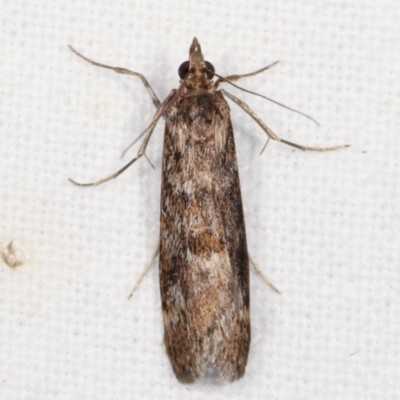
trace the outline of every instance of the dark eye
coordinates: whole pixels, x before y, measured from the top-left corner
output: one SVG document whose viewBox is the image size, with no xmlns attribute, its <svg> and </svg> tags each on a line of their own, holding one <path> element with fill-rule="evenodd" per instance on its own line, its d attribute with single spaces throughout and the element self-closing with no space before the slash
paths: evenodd
<svg viewBox="0 0 400 400">
<path fill-rule="evenodd" d="M 207 77 L 208 79 L 212 79 L 214 76 L 215 69 L 213 65 L 210 62 L 206 61 L 205 60 L 205 65 L 207 69 L 206 71 Z"/>
<path fill-rule="evenodd" d="M 187 75 L 189 73 L 189 69 L 190 65 L 189 61 L 184 61 L 180 66 L 178 70 L 179 77 L 182 79 L 184 79 Z"/>
</svg>

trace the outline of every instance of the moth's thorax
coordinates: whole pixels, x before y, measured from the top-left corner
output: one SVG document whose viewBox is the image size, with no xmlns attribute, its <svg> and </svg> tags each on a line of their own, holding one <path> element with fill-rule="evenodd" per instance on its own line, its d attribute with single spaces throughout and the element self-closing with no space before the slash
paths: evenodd
<svg viewBox="0 0 400 400">
<path fill-rule="evenodd" d="M 199 95 L 203 91 L 209 93 L 216 92 L 214 81 L 204 76 L 191 76 L 181 83 L 183 86 L 181 92 L 183 96 L 191 95 Z"/>
</svg>

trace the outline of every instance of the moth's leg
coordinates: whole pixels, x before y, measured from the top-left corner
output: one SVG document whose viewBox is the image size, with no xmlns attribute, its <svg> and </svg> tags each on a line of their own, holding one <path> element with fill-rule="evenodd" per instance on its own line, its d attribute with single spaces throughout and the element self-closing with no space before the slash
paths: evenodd
<svg viewBox="0 0 400 400">
<path fill-rule="evenodd" d="M 225 77 L 223 78 L 232 82 L 236 81 L 242 78 L 254 76 L 263 72 L 271 68 L 279 63 L 279 61 L 277 61 L 261 69 L 251 73 L 246 74 L 234 75 L 233 75 Z M 218 81 L 222 81 L 221 79 L 218 79 L 217 83 Z"/>
<path fill-rule="evenodd" d="M 154 91 L 145 77 L 140 73 L 123 68 L 118 67 L 114 67 L 102 64 L 94 61 L 84 56 L 78 52 L 71 46 L 69 44 L 69 48 L 79 57 L 93 65 L 112 70 L 117 73 L 131 75 L 139 77 L 143 83 L 148 92 L 151 97 L 153 103 L 157 109 L 160 107 L 161 103 Z"/>
<path fill-rule="evenodd" d="M 251 256 L 249 253 L 249 260 L 250 262 L 253 266 L 256 271 L 261 277 L 265 282 L 268 286 L 269 285 L 272 290 L 279 294 L 281 293 L 273 284 L 269 279 L 261 270 L 255 261 Z"/>
<path fill-rule="evenodd" d="M 146 266 L 142 274 L 132 290 L 129 296 L 128 295 L 128 300 L 131 298 L 139 287 L 149 271 L 154 262 L 155 258 L 156 259 L 160 252 L 160 242 L 159 240 L 156 248 L 149 263 Z"/>
<path fill-rule="evenodd" d="M 317 147 L 312 147 L 300 145 L 283 139 L 279 137 L 269 128 L 265 124 L 249 106 L 244 102 L 236 97 L 225 90 L 221 89 L 220 91 L 229 98 L 242 108 L 245 112 L 249 114 L 266 133 L 270 139 L 275 140 L 304 151 L 308 150 L 313 151 L 318 151 L 322 152 L 327 151 L 331 151 L 346 148 L 352 146 L 348 144 L 330 147 L 323 148 Z"/>
<path fill-rule="evenodd" d="M 169 96 L 166 99 L 160 106 L 155 114 L 151 123 L 141 136 L 143 135 L 145 136 L 141 146 L 135 158 L 134 158 L 122 168 L 113 174 L 107 177 L 97 181 L 90 183 L 79 183 L 69 178 L 70 182 L 78 186 L 84 187 L 97 186 L 104 183 L 108 181 L 117 178 L 121 174 L 133 164 L 140 158 L 144 155 L 149 141 L 153 131 L 158 121 L 173 101 L 175 100 L 176 90 L 173 90 Z"/>
</svg>

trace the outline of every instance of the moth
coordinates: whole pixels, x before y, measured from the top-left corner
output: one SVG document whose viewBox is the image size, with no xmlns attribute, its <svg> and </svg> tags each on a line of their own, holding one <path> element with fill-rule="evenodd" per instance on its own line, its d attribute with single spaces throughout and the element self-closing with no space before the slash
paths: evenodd
<svg viewBox="0 0 400 400">
<path fill-rule="evenodd" d="M 180 83 L 178 89 L 172 90 L 168 97 L 161 103 L 145 77 L 137 72 L 97 63 L 81 55 L 71 47 L 76 54 L 91 64 L 113 70 L 118 73 L 137 76 L 142 80 L 157 109 L 152 122 L 143 133 L 144 138 L 136 157 L 114 174 L 93 183 L 81 184 L 71 180 L 75 184 L 81 186 L 96 186 L 117 177 L 145 154 L 146 148 L 154 128 L 161 117 L 165 118 L 160 216 L 160 224 L 159 255 L 160 287 L 164 328 L 164 342 L 174 373 L 179 381 L 186 384 L 195 382 L 204 375 L 209 367 L 217 369 L 221 377 L 230 381 L 237 380 L 244 375 L 248 357 L 251 337 L 250 314 L 249 269 L 250 258 L 248 251 L 233 128 L 230 117 L 230 109 L 225 96 L 240 106 L 256 121 L 270 138 L 300 149 L 320 151 L 334 150 L 347 146 L 338 146 L 327 148 L 306 147 L 281 139 L 267 127 L 248 105 L 223 89 L 218 90 L 219 83 L 231 82 L 265 71 L 276 63 L 250 74 L 222 77 L 216 73 L 213 65 L 204 59 L 199 42 L 194 38 L 189 51 L 189 60 L 182 63 L 179 70 Z M 214 82 L 214 76 L 220 77 Z"/>
</svg>

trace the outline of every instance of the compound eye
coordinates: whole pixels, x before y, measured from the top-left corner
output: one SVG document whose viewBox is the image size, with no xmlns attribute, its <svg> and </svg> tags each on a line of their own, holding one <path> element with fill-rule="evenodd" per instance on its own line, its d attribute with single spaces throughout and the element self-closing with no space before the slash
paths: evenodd
<svg viewBox="0 0 400 400">
<path fill-rule="evenodd" d="M 189 72 L 189 69 L 190 65 L 189 61 L 184 61 L 180 66 L 178 70 L 179 77 L 182 79 L 186 79 L 185 78 Z"/>
<path fill-rule="evenodd" d="M 206 71 L 207 77 L 208 79 L 212 79 L 214 76 L 215 69 L 213 65 L 210 62 L 206 61 L 205 60 L 205 65 L 207 69 Z"/>
</svg>

